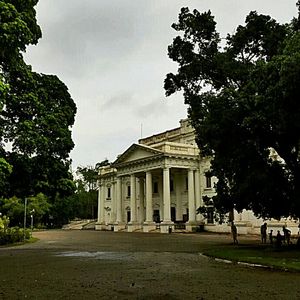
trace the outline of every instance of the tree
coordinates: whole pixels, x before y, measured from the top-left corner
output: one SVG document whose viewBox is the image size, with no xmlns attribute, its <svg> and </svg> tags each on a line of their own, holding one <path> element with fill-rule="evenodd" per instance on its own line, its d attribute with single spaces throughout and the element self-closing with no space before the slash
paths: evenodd
<svg viewBox="0 0 300 300">
<path fill-rule="evenodd" d="M 51 206 L 48 201 L 47 197 L 44 194 L 40 193 L 33 197 L 29 197 L 28 200 L 27 207 L 27 211 L 28 215 L 33 215 L 35 224 L 41 224 L 44 217 L 49 214 Z"/>
<path fill-rule="evenodd" d="M 5 121 L 5 136 L 12 145 L 12 152 L 7 154 L 7 158 L 14 166 L 14 171 L 11 177 L 11 191 L 17 191 L 17 196 L 25 196 L 35 194 L 42 192 L 53 198 L 57 192 L 65 194 L 71 194 L 74 190 L 74 184 L 72 188 L 70 183 L 64 187 L 61 184 L 67 180 L 73 180 L 69 171 L 70 165 L 68 158 L 69 153 L 74 146 L 71 136 L 70 126 L 74 123 L 74 116 L 76 111 L 76 107 L 68 92 L 66 87 L 56 76 L 50 75 L 43 75 L 32 73 L 30 77 L 33 81 L 24 88 L 18 88 L 18 81 L 12 84 L 11 92 L 16 90 L 13 95 L 2 114 Z M 21 83 L 24 84 L 28 78 L 22 78 Z M 20 92 L 20 97 L 14 96 Z M 69 191 L 67 193 L 66 186 Z"/>
<path fill-rule="evenodd" d="M 24 219 L 24 201 L 21 199 L 15 196 L 8 199 L 4 199 L 2 205 L 1 210 L 3 214 L 4 215 L 8 217 L 9 217 L 11 225 L 16 226 L 22 226 L 22 223 Z"/>
<path fill-rule="evenodd" d="M 80 165 L 77 169 L 76 174 L 80 177 L 78 180 L 79 184 L 81 185 L 83 189 L 87 191 L 96 190 L 97 188 L 98 169 L 95 167 L 90 166 L 84 167 L 80 167 Z"/>
<path fill-rule="evenodd" d="M 5 159 L 0 157 L 0 189 L 2 190 L 6 189 L 8 176 L 10 175 L 12 171 L 12 167 Z"/>
<path fill-rule="evenodd" d="M 226 45 L 222 46 L 221 39 L 216 29 L 216 24 L 210 11 L 201 13 L 196 10 L 190 12 L 188 8 L 181 8 L 178 23 L 171 26 L 182 34 L 176 37 L 168 49 L 169 57 L 180 65 L 177 74 L 167 74 L 165 81 L 166 96 L 182 90 L 185 103 L 189 105 L 188 112 L 191 122 L 196 132 L 196 140 L 203 156 L 211 156 L 211 173 L 219 178 L 216 187 L 217 194 L 213 199 L 215 207 L 223 214 L 235 209 L 239 211 L 250 208 L 257 216 L 265 218 L 288 216 L 300 218 L 300 162 L 299 158 L 300 134 L 300 84 L 300 18 L 294 19 L 288 24 L 279 24 L 268 15 L 260 15 L 253 11 L 246 17 L 245 25 L 238 26 L 234 34 L 227 34 Z M 296 6 L 300 7 L 300 0 Z"/>
<path fill-rule="evenodd" d="M 15 196 L 8 199 L 2 199 L 1 211 L 5 216 L 9 217 L 11 225 L 16 226 L 23 227 L 24 218 L 25 200 Z M 35 224 L 39 224 L 42 223 L 44 217 L 46 217 L 49 213 L 51 206 L 48 201 L 47 197 L 44 194 L 40 193 L 34 196 L 27 198 L 27 203 L 26 210 L 28 219 L 29 220 L 30 213 L 34 215 Z"/>
<path fill-rule="evenodd" d="M 36 13 L 34 8 L 39 0 L 8 0 L 0 2 L 0 120 L 1 126 L 0 135 L 2 142 L 0 146 L 0 158 L 12 167 L 9 171 L 10 175 L 6 176 L 7 188 L 0 191 L 3 197 L 9 198 L 15 196 L 22 198 L 43 193 L 47 196 L 50 202 L 54 201 L 57 196 L 63 197 L 74 193 L 75 187 L 70 170 L 70 161 L 69 154 L 74 146 L 71 136 L 71 127 L 74 123 L 74 117 L 76 113 L 76 106 L 63 82 L 55 75 L 40 74 L 32 71 L 31 67 L 24 62 L 22 54 L 28 44 L 36 44 L 41 36 L 41 31 L 36 21 Z M 11 145 L 11 150 L 4 146 L 8 143 Z"/>
<path fill-rule="evenodd" d="M 76 173 L 79 177 L 77 180 L 77 194 L 76 196 L 77 200 L 82 206 L 79 213 L 80 217 L 89 218 L 96 218 L 97 207 L 98 203 L 97 197 L 98 193 L 98 188 L 97 184 L 98 176 L 99 169 L 103 166 L 110 165 L 109 161 L 106 159 L 101 162 L 96 164 L 95 167 L 91 166 L 82 167 L 78 167 Z"/>
<path fill-rule="evenodd" d="M 20 51 L 24 51 L 27 45 L 32 44 L 36 44 L 41 35 L 40 29 L 36 22 L 34 6 L 38 2 L 30 0 L 28 1 L 22 0 L 24 1 L 0 1 L 0 81 L 0 114 L 7 105 L 7 99 L 10 94 L 10 86 L 8 82 L 8 77 L 9 71 L 12 66 L 17 66 L 21 60 L 21 56 Z M 1 113 L 0 118 L 0 135 L 1 141 L 0 146 L 1 168 L 1 185 L 7 187 L 8 186 L 7 179 L 8 175 L 12 172 L 12 165 L 7 160 L 3 141 L 5 130 L 5 122 Z M 1 188 L 1 192 L 5 193 L 6 189 Z"/>
</svg>

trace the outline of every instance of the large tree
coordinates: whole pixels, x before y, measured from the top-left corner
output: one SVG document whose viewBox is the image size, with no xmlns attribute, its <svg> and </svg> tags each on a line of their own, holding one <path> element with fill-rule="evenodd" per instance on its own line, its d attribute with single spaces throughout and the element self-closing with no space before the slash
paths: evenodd
<svg viewBox="0 0 300 300">
<path fill-rule="evenodd" d="M 35 7 L 39 0 L 5 0 L 0 2 L 0 121 L 1 125 L 0 136 L 1 140 L 0 151 L 1 165 L 3 170 L 0 181 L 5 174 L 7 183 L 5 189 L 1 189 L 0 195 L 8 198 L 14 196 L 21 197 L 36 195 L 41 192 L 48 196 L 53 201 L 58 195 L 63 196 L 72 194 L 75 188 L 70 171 L 70 161 L 69 154 L 74 146 L 71 136 L 71 127 L 74 123 L 74 118 L 76 111 L 76 106 L 70 95 L 66 86 L 54 75 L 47 75 L 33 72 L 31 67 L 24 62 L 22 54 L 30 44 L 36 44 L 41 36 L 41 30 L 37 23 Z"/>
<path fill-rule="evenodd" d="M 106 159 L 94 165 L 96 167 L 90 166 L 82 167 L 78 167 L 76 173 L 78 178 L 76 181 L 77 185 L 77 189 L 75 197 L 77 197 L 78 201 L 81 205 L 81 209 L 80 209 L 78 217 L 85 218 L 96 218 L 97 209 L 98 201 L 98 177 L 99 169 L 104 166 L 110 165 L 109 161 Z"/>
<path fill-rule="evenodd" d="M 300 141 L 300 44 L 299 17 L 288 24 L 280 24 L 267 15 L 260 15 L 253 11 L 246 17 L 245 24 L 238 26 L 235 32 L 222 40 L 216 29 L 216 23 L 210 11 L 201 13 L 196 10 L 190 12 L 188 8 L 182 8 L 177 23 L 171 26 L 180 33 L 168 48 L 169 57 L 179 64 L 177 74 L 169 73 L 165 80 L 166 96 L 182 90 L 185 102 L 189 106 L 188 113 L 192 124 L 196 131 L 196 140 L 203 156 L 211 156 L 211 173 L 219 178 L 216 187 L 217 194 L 213 199 L 215 207 L 223 214 L 237 208 L 239 212 L 244 209 L 253 210 L 256 215 L 264 218 L 285 216 L 300 217 L 300 163 L 299 159 Z M 299 9 L 300 0 L 296 3 Z"/>
</svg>

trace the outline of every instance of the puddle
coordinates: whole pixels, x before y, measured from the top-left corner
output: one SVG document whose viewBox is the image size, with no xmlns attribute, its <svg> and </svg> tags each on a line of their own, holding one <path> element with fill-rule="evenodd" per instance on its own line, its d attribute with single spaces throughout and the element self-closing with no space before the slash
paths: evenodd
<svg viewBox="0 0 300 300">
<path fill-rule="evenodd" d="M 57 254 L 56 255 L 56 256 L 65 257 L 70 257 L 87 258 L 91 258 L 103 260 L 133 260 L 133 258 L 129 253 L 109 252 L 91 252 L 85 251 L 81 252 L 69 251 L 68 252 L 64 252 Z"/>
</svg>

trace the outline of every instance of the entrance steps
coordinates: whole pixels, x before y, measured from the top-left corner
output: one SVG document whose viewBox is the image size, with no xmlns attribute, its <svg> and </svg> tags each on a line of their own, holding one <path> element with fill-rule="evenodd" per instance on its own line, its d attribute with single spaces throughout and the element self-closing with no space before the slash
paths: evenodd
<svg viewBox="0 0 300 300">
<path fill-rule="evenodd" d="M 88 220 L 74 220 L 69 223 L 70 224 L 63 225 L 62 229 L 67 230 L 80 230 L 85 229 L 85 230 L 89 229 L 90 230 L 94 230 L 95 228 L 95 226 L 96 220 L 90 219 L 86 219 Z"/>
</svg>

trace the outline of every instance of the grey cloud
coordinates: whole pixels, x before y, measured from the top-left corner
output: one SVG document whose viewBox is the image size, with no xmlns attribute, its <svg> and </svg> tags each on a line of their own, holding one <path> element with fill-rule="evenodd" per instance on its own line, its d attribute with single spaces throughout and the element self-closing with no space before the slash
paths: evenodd
<svg viewBox="0 0 300 300">
<path fill-rule="evenodd" d="M 237 25 L 242 24 L 249 11 L 255 9 L 260 13 L 270 14 L 281 22 L 287 22 L 297 14 L 295 0 L 226 0 L 92 0 L 40 0 L 38 6 L 38 20 L 43 32 L 43 37 L 36 47 L 30 47 L 26 56 L 27 61 L 39 72 L 56 74 L 67 84 L 78 108 L 73 134 L 76 147 L 71 154 L 74 161 L 74 167 L 79 164 L 84 165 L 93 164 L 107 157 L 112 160 L 141 136 L 141 122 L 145 136 L 150 135 L 178 126 L 178 121 L 186 116 L 186 107 L 183 103 L 183 98 L 180 93 L 167 99 L 164 97 L 163 82 L 166 73 L 176 72 L 177 66 L 167 56 L 167 47 L 177 34 L 171 27 L 172 23 L 177 22 L 180 7 L 186 6 L 203 11 L 210 9 L 215 17 L 218 29 L 223 36 L 235 29 Z"/>
<path fill-rule="evenodd" d="M 112 97 L 103 103 L 101 107 L 102 111 L 111 110 L 115 109 L 116 108 L 118 109 L 130 106 L 134 102 L 133 95 L 129 93 L 122 93 L 124 94 L 119 94 Z"/>
<path fill-rule="evenodd" d="M 138 1 L 132 1 L 130 6 L 128 1 L 73 1 L 68 1 L 54 1 L 44 4 L 40 4 L 41 9 L 45 6 L 42 17 L 47 21 L 40 22 L 45 39 L 40 41 L 40 45 L 39 49 L 35 54 L 40 57 L 41 61 L 47 57 L 48 62 L 58 63 L 63 72 L 69 76 L 80 76 L 90 73 L 97 73 L 95 67 L 100 68 L 105 72 L 105 69 L 111 68 L 120 61 L 127 58 L 147 35 L 141 33 L 144 23 L 141 19 L 143 15 L 143 11 L 147 11 L 147 4 L 142 4 Z M 48 16 L 54 16 L 53 19 Z"/>
<path fill-rule="evenodd" d="M 165 99 L 156 99 L 152 101 L 143 105 L 138 106 L 134 111 L 135 116 L 143 119 L 147 118 L 151 118 L 152 116 L 164 114 L 167 115 L 169 110 L 167 100 Z"/>
</svg>

